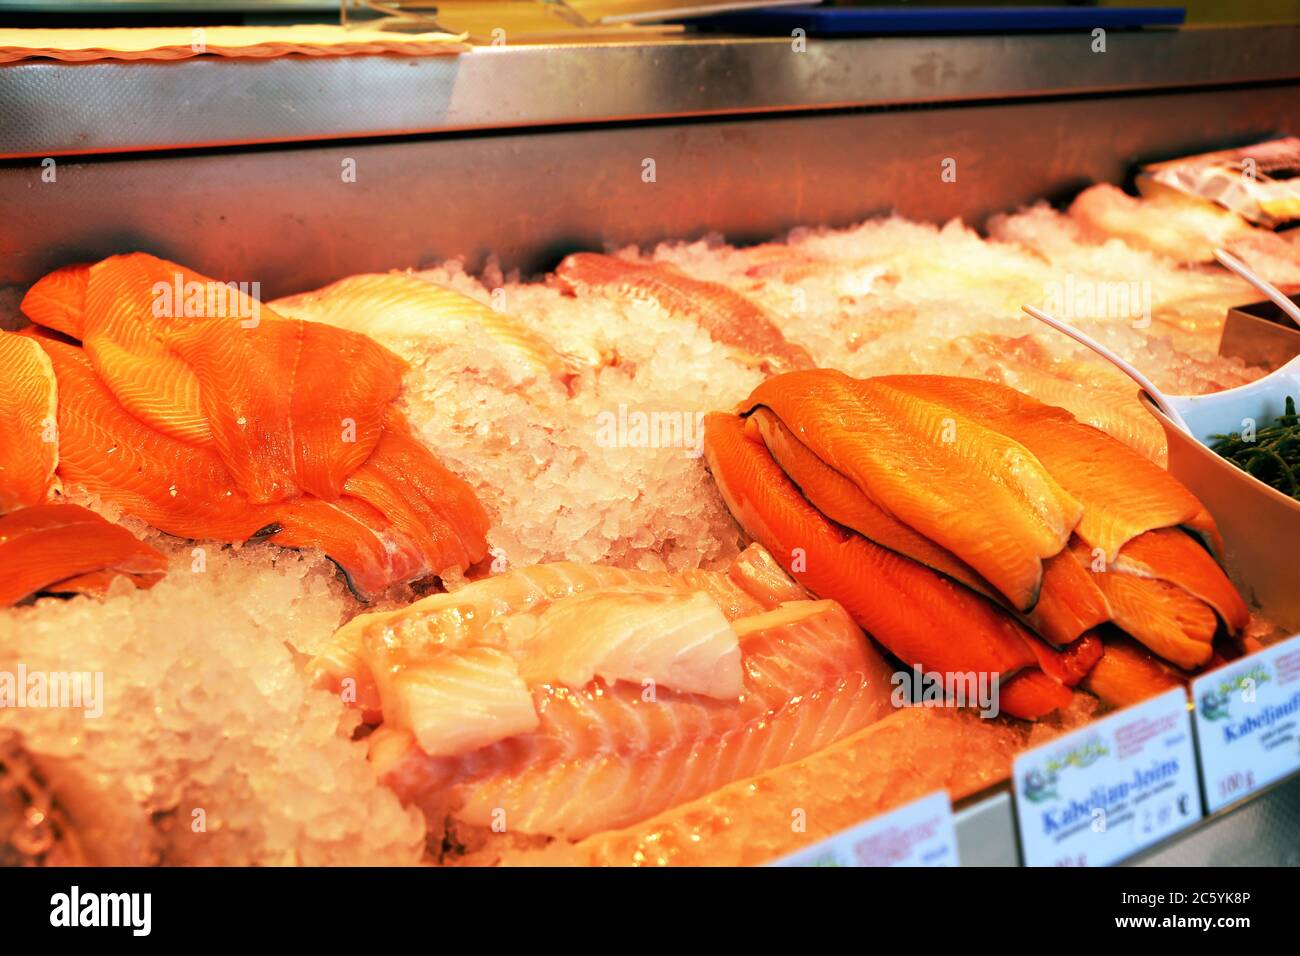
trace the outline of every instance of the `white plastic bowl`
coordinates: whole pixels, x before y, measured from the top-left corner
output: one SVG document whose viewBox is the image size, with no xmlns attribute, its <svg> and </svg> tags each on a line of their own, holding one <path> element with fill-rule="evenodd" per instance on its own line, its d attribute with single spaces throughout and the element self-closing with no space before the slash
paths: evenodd
<svg viewBox="0 0 1300 956">
<path fill-rule="evenodd" d="M 1244 420 L 1253 419 L 1259 428 L 1265 427 L 1284 411 L 1285 397 L 1291 395 L 1300 405 L 1300 358 L 1267 376 L 1246 386 L 1200 396 L 1163 396 L 1163 402 L 1176 410 L 1188 428 L 1182 429 L 1145 390 L 1139 393 L 1142 402 L 1163 426 L 1168 446 L 1168 470 L 1200 499 L 1214 517 L 1223 536 L 1228 572 L 1245 595 L 1259 605 L 1269 619 L 1289 630 L 1300 630 L 1300 502 L 1256 479 L 1209 448 L 1213 435 L 1242 431 Z"/>
</svg>

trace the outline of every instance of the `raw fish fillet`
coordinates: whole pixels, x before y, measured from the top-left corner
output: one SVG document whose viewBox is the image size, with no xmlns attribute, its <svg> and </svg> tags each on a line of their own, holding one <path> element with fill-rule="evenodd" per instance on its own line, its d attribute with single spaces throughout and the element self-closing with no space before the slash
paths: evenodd
<svg viewBox="0 0 1300 956">
<path fill-rule="evenodd" d="M 0 608 L 7 607 L 41 590 L 62 593 L 102 592 L 116 575 L 125 575 L 140 587 L 150 587 L 167 571 L 164 557 L 119 526 L 82 507 L 69 504 L 39 504 L 0 516 Z"/>
<path fill-rule="evenodd" d="M 1273 267 L 1265 276 L 1277 283 L 1300 283 L 1300 265 L 1282 237 L 1268 230 L 1255 228 L 1240 216 L 1216 204 L 1168 191 L 1146 198 L 1132 197 L 1111 184 L 1098 184 L 1083 191 L 1070 206 L 1069 215 L 1097 238 L 1118 238 L 1130 246 L 1155 252 L 1180 262 L 1214 262 L 1213 249 L 1224 246 L 1254 267 L 1259 260 Z"/>
<path fill-rule="evenodd" d="M 84 319 L 86 291 L 89 280 L 91 264 L 74 264 L 55 270 L 36 282 L 27 292 L 20 304 L 21 311 L 34 322 L 41 326 L 64 334 L 75 340 L 81 340 L 84 334 Z"/>
<path fill-rule="evenodd" d="M 1042 561 L 1063 549 L 1083 509 L 1022 444 L 928 397 L 893 387 L 893 379 L 855 380 L 832 370 L 789 373 L 762 383 L 742 406 L 743 413 L 765 405 L 822 461 L 848 479 L 885 511 L 973 568 L 1020 610 L 1032 609 L 1042 583 Z"/>
<path fill-rule="evenodd" d="M 1158 579 L 1176 585 L 1213 608 L 1231 633 L 1239 632 L 1249 623 L 1250 613 L 1244 601 L 1213 558 L 1201 544 L 1181 529 L 1167 528 L 1147 532 L 1131 540 L 1122 547 L 1114 565 L 1114 571 Z"/>
<path fill-rule="evenodd" d="M 55 340 L 39 339 L 40 344 L 50 358 L 60 384 L 59 408 L 60 474 L 67 483 L 78 486 L 169 534 L 202 540 L 243 541 L 259 537 L 287 547 L 319 547 L 342 566 L 355 590 L 364 595 L 374 594 L 399 581 L 412 580 L 437 572 L 418 543 L 402 536 L 379 511 L 359 499 L 345 497 L 329 502 L 307 496 L 274 505 L 255 505 L 244 496 L 212 447 L 191 445 L 151 429 L 121 408 L 80 349 Z M 472 551 L 481 557 L 486 544 L 479 540 Z"/>
<path fill-rule="evenodd" d="M 55 472 L 58 462 L 57 423 L 57 385 L 52 365 L 37 341 L 31 338 L 0 330 L 0 484 L 0 514 L 44 502 L 56 483 Z"/>
<path fill-rule="evenodd" d="M 751 556 L 737 560 L 732 570 L 743 569 L 731 576 L 705 571 L 690 571 L 679 575 L 564 562 L 530 566 L 477 581 L 455 591 L 431 595 L 400 609 L 359 615 L 335 632 L 310 667 L 319 682 L 337 693 L 346 679 L 352 679 L 356 703 L 370 716 L 377 718 L 382 711 L 374 674 L 367 658 L 367 646 L 380 647 L 387 641 L 396 649 L 434 646 L 465 647 L 491 642 L 498 621 L 506 616 L 543 609 L 566 598 L 598 590 L 671 588 L 685 595 L 700 591 L 709 595 L 729 620 L 758 614 L 785 599 L 795 585 L 780 571 L 783 585 L 761 559 Z M 764 569 L 756 591 L 749 591 L 759 579 L 752 568 Z"/>
<path fill-rule="evenodd" d="M 667 312 L 694 320 L 717 342 L 732 347 L 740 358 L 748 364 L 775 372 L 810 367 L 814 364 L 805 348 L 788 341 L 766 311 L 739 293 L 721 284 L 693 279 L 669 264 L 639 263 L 595 253 L 576 253 L 566 258 L 556 269 L 556 276 L 565 288 L 577 294 L 602 294 L 652 302 Z"/>
<path fill-rule="evenodd" d="M 991 361 L 986 375 L 1028 394 L 1042 402 L 1064 408 L 1082 423 L 1098 428 L 1162 467 L 1167 463 L 1167 449 L 1163 429 L 1138 399 L 1136 389 L 1131 380 L 1096 360 L 1080 361 L 1055 358 L 1039 340 L 1031 336 L 973 335 L 959 340 L 977 349 Z"/>
<path fill-rule="evenodd" d="M 264 509 L 253 509 L 240 494 L 212 449 L 193 446 L 148 427 L 118 404 L 81 349 L 54 340 L 38 339 L 52 363 L 61 389 L 58 413 L 60 456 L 59 472 L 66 484 L 77 485 L 171 535 L 194 538 L 248 539 L 273 520 Z"/>
<path fill-rule="evenodd" d="M 1005 680 L 1018 671 L 1036 666 L 1040 653 L 1050 653 L 1050 647 L 1034 648 L 1034 637 L 1006 613 L 981 596 L 919 564 L 832 524 L 803 498 L 760 443 L 747 436 L 744 422 L 737 416 L 716 412 L 706 417 L 705 457 L 726 503 L 743 528 L 812 593 L 841 602 L 857 623 L 910 667 L 918 665 L 930 672 L 996 675 Z"/>
<path fill-rule="evenodd" d="M 284 500 L 304 491 L 325 498 L 339 497 L 344 479 L 369 457 L 380 434 L 383 412 L 399 393 L 404 363 L 369 337 L 329 326 L 279 317 L 236 288 L 219 283 L 179 265 L 140 252 L 108 258 L 88 268 L 80 339 L 95 371 L 126 410 L 152 428 L 189 444 L 212 445 L 244 494 L 257 504 Z M 49 311 L 58 287 L 38 296 L 43 280 L 28 295 L 29 304 L 38 315 Z"/>
<path fill-rule="evenodd" d="M 849 479 L 825 463 L 811 451 L 766 407 L 758 407 L 747 418 L 747 429 L 755 429 L 772 457 L 813 506 L 834 521 L 861 534 L 871 541 L 940 572 L 989 597 L 996 597 L 997 592 L 972 569 L 949 552 L 895 518 L 869 498 Z"/>
<path fill-rule="evenodd" d="M 1025 618 L 1032 628 L 1053 645 L 1060 646 L 1074 641 L 1086 632 L 1110 619 L 1110 611 L 1104 595 L 1085 569 L 1068 549 L 1044 561 L 1044 580 L 1039 602 Z"/>
<path fill-rule="evenodd" d="M 485 556 L 488 518 L 469 485 L 440 465 L 414 437 L 396 406 L 405 364 L 365 335 L 327 325 L 279 317 L 239 290 L 152 256 L 137 253 L 60 271 L 34 286 L 24 303 L 31 317 L 83 338 L 82 348 L 49 331 L 33 336 L 59 370 L 60 475 L 171 534 L 240 542 L 257 536 L 288 547 L 320 547 L 339 564 L 360 596 L 373 595 L 396 583 L 464 570 Z"/>
<path fill-rule="evenodd" d="M 1039 720 L 1068 705 L 1072 696 L 1070 688 L 1041 670 L 1028 668 L 1013 675 L 999 685 L 999 703 L 1001 711 L 1028 720 Z"/>
<path fill-rule="evenodd" d="M 624 829 L 594 835 L 574 845 L 540 854 L 506 855 L 503 863 L 615 866 L 745 866 L 769 863 L 891 809 L 943 788 L 955 802 L 1007 778 L 1014 756 L 1031 742 L 1025 726 L 1002 720 L 984 720 L 970 712 L 945 708 L 906 708 L 805 758 L 731 784 L 701 798 Z"/>
<path fill-rule="evenodd" d="M 177 265 L 142 254 L 114 256 L 90 267 L 85 294 L 82 345 L 96 372 L 125 409 L 151 427 L 181 441 L 207 445 L 214 437 L 200 398 L 200 382 L 194 370 L 168 347 L 166 335 L 183 329 L 193 320 L 186 318 L 178 305 L 168 315 L 154 287 L 159 283 L 171 289 L 178 282 L 209 281 Z"/>
<path fill-rule="evenodd" d="M 201 387 L 203 411 L 211 425 L 214 446 L 241 489 L 256 503 L 280 501 L 304 492 L 326 499 L 338 497 L 348 476 L 370 457 L 382 434 L 384 413 L 400 392 L 404 362 L 367 337 L 315 323 L 262 318 L 255 328 L 246 329 L 226 320 L 206 320 L 168 338 L 171 348 L 194 369 Z"/>
<path fill-rule="evenodd" d="M 415 728 L 414 734 L 421 751 L 431 757 L 451 756 L 472 751 L 536 729 L 541 721 L 516 659 L 504 650 L 488 647 L 454 648 L 440 645 L 421 657 L 419 666 L 394 666 L 391 674 L 384 675 L 383 712 L 390 727 Z"/>
<path fill-rule="evenodd" d="M 1210 661 L 1220 619 L 1229 635 L 1242 631 L 1250 617 L 1245 604 L 1211 554 L 1192 535 L 1217 543 L 1217 528 L 1199 501 L 1168 473 L 1115 439 L 1007 386 L 983 380 L 906 374 L 856 380 L 830 369 L 788 373 L 763 382 L 739 408 L 740 416 L 715 413 L 706 418 L 705 458 L 732 516 L 812 593 L 840 601 L 866 630 L 906 663 L 932 671 L 999 675 L 1003 710 L 1033 720 L 1060 709 L 1103 654 L 1097 629 L 1113 624 L 1177 667 L 1197 668 Z M 1011 620 L 993 602 L 1015 614 L 1044 644 Z M 947 614 L 964 620 L 963 628 L 944 622 Z"/>
<path fill-rule="evenodd" d="M 747 419 L 747 429 L 756 429 L 774 459 L 814 507 L 832 520 L 862 534 L 866 539 L 944 574 L 987 597 L 1002 602 L 1001 595 L 964 562 L 899 521 L 864 495 L 851 481 L 822 462 L 767 409 L 759 407 Z M 1033 629 L 1058 646 L 1069 643 L 1089 629 L 1109 619 L 1104 597 L 1074 559 L 1063 552 L 1046 560 L 1038 604 L 1024 617 Z"/>
<path fill-rule="evenodd" d="M 317 290 L 281 298 L 268 305 L 278 315 L 322 323 L 364 334 L 393 338 L 417 336 L 430 337 L 451 344 L 480 329 L 494 344 L 536 373 L 561 378 L 570 372 L 561 356 L 546 340 L 519 321 L 457 291 L 406 273 L 356 275 L 343 279 Z"/>
<path fill-rule="evenodd" d="M 1210 607 L 1181 588 L 1158 579 L 1141 577 L 1114 571 L 1093 573 L 1094 579 L 1105 595 L 1115 624 L 1161 658 L 1185 669 L 1191 669 L 1209 662 L 1213 652 L 1212 642 L 1218 626 L 1216 615 Z"/>
<path fill-rule="evenodd" d="M 810 597 L 809 593 L 789 577 L 767 550 L 758 544 L 749 544 L 728 569 L 728 578 L 747 593 L 755 598 L 765 607 L 771 607 L 784 602 L 803 600 Z M 731 614 L 733 618 L 741 615 Z"/>
<path fill-rule="evenodd" d="M 980 380 L 942 376 L 887 376 L 880 380 L 898 390 L 936 401 L 956 413 L 965 415 L 1023 444 L 1084 510 L 1075 532 L 1089 547 L 1102 549 L 1108 562 L 1113 562 L 1121 547 L 1144 531 L 1186 524 L 1216 540 L 1218 531 L 1198 500 L 1169 473 L 1099 430 L 1078 422 L 1066 411 L 1037 401 L 1006 386 Z"/>
<path fill-rule="evenodd" d="M 471 487 L 440 464 L 429 450 L 412 436 L 404 417 L 390 406 L 382 422 L 382 433 L 370 457 L 345 480 L 343 493 L 364 500 L 378 510 L 392 527 L 417 544 L 431 570 L 438 574 L 450 568 L 466 568 L 485 558 L 489 518 Z"/>
<path fill-rule="evenodd" d="M 522 656 L 521 674 L 530 684 L 555 683 L 578 689 L 599 678 L 608 685 L 620 680 L 636 682 L 650 681 L 673 690 L 725 700 L 736 700 L 744 690 L 737 634 L 718 605 L 704 592 L 683 594 L 671 588 L 640 589 L 618 588 L 588 592 L 551 605 L 521 628 L 506 631 L 513 649 Z"/>
<path fill-rule="evenodd" d="M 1109 705 L 1119 708 L 1126 707 L 1186 683 L 1185 678 L 1132 639 L 1119 634 L 1106 634 L 1103 655 L 1080 685 Z"/>
<path fill-rule="evenodd" d="M 734 622 L 744 669 L 744 692 L 738 700 L 722 700 L 657 686 L 650 697 L 641 683 L 595 681 L 579 689 L 552 682 L 531 687 L 540 722 L 537 729 L 451 759 L 429 757 L 385 722 L 371 750 L 376 769 L 403 799 L 420 804 L 432 823 L 448 817 L 457 827 L 504 827 L 506 832 L 577 839 L 610 828 L 627 825 L 735 781 L 811 754 L 889 713 L 889 669 L 840 606 L 830 601 L 801 601 Z"/>
</svg>

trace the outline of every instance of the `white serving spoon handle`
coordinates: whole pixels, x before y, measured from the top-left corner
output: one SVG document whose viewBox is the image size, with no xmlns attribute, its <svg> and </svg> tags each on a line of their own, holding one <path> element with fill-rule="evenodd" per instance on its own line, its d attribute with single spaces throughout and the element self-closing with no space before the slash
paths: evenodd
<svg viewBox="0 0 1300 956">
<path fill-rule="evenodd" d="M 1222 248 L 1215 248 L 1214 255 L 1220 263 L 1250 284 L 1281 309 L 1300 328 L 1300 307 L 1267 279 L 1257 274 L 1238 258 Z"/>
</svg>

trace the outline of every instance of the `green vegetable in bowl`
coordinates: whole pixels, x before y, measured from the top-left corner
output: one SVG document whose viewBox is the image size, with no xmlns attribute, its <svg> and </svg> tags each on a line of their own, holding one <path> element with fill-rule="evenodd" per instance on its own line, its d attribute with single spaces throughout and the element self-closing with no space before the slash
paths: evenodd
<svg viewBox="0 0 1300 956">
<path fill-rule="evenodd" d="M 1218 454 L 1261 481 L 1300 501 L 1300 416 L 1297 416 L 1295 399 L 1289 396 L 1285 400 L 1285 412 L 1271 424 L 1259 430 L 1252 441 L 1244 440 L 1240 433 L 1210 436 L 1216 442 L 1210 447 Z"/>
</svg>

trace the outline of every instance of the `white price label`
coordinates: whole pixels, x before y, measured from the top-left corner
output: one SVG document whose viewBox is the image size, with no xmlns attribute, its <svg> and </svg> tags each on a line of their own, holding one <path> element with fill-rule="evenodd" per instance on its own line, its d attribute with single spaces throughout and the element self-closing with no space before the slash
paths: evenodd
<svg viewBox="0 0 1300 956">
<path fill-rule="evenodd" d="M 1086 727 L 1019 755 L 1012 766 L 1019 833 L 1026 866 L 1103 866 L 1116 863 L 1201 819 L 1202 813 L 1186 692 L 1176 687 L 1164 694 L 1110 715 Z"/>
<path fill-rule="evenodd" d="M 889 866 L 959 866 L 955 826 L 948 794 L 944 791 L 938 791 L 853 827 L 803 850 L 777 861 L 772 865 L 809 867 L 824 866 L 866 867 Z"/>
<path fill-rule="evenodd" d="M 1300 769 L 1300 634 L 1201 676 L 1192 683 L 1198 747 L 1208 809 L 1211 813 Z"/>
</svg>

